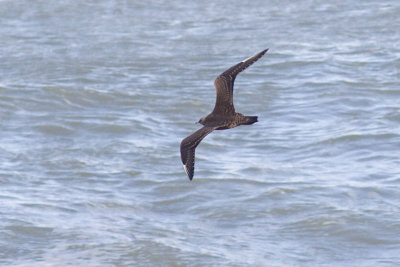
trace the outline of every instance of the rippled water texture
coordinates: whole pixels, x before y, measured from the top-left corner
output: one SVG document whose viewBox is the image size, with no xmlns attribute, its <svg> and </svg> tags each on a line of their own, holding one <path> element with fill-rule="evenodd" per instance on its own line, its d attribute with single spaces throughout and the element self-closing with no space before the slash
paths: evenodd
<svg viewBox="0 0 400 267">
<path fill-rule="evenodd" d="M 0 266 L 398 266 L 400 259 L 400 1 L 390 1 L 241 1 L 50 1 L 2 0 L 0 7 Z M 195 122 L 212 110 L 215 99 L 213 80 L 221 71 L 266 48 L 270 48 L 268 53 L 236 78 L 234 97 L 236 110 L 247 115 L 259 115 L 259 123 L 224 131 L 216 131 L 205 138 L 196 151 L 195 179 L 190 183 L 182 167 L 179 150 L 180 141 L 200 127 Z"/>
</svg>

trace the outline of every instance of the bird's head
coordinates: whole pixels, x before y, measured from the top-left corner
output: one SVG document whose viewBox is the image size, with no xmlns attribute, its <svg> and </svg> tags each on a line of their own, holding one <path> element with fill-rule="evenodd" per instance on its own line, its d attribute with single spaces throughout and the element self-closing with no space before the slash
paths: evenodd
<svg viewBox="0 0 400 267">
<path fill-rule="evenodd" d="M 205 117 L 201 118 L 197 123 L 199 123 L 203 125 L 204 125 Z"/>
</svg>

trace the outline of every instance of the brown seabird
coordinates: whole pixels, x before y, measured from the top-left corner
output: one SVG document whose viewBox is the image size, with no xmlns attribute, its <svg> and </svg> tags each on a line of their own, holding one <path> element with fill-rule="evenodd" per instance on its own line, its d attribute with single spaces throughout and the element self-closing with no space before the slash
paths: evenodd
<svg viewBox="0 0 400 267">
<path fill-rule="evenodd" d="M 203 127 L 195 132 L 191 135 L 182 140 L 180 147 L 182 163 L 185 170 L 190 180 L 192 180 L 194 173 L 194 167 L 195 149 L 204 137 L 214 130 L 223 130 L 233 128 L 242 125 L 249 125 L 257 122 L 257 116 L 244 116 L 243 114 L 235 112 L 235 109 L 233 103 L 233 88 L 235 79 L 237 75 L 255 62 L 265 54 L 269 50 L 266 49 L 253 56 L 248 58 L 226 70 L 215 79 L 214 84 L 216 91 L 216 103 L 213 111 L 208 115 L 200 119 L 199 122 Z"/>
</svg>

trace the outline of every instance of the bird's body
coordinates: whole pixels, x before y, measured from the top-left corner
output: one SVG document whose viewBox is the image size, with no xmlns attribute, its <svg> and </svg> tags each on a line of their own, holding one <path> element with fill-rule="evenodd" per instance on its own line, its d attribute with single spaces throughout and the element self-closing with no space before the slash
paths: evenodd
<svg viewBox="0 0 400 267">
<path fill-rule="evenodd" d="M 223 130 L 233 128 L 242 125 L 249 125 L 257 122 L 257 116 L 245 116 L 242 114 L 236 112 L 233 103 L 233 88 L 235 79 L 238 73 L 239 73 L 248 67 L 264 55 L 269 50 L 267 49 L 255 55 L 246 59 L 230 68 L 217 77 L 214 83 L 217 95 L 216 99 L 216 103 L 213 111 L 205 117 L 201 118 L 199 121 L 204 127 L 198 130 L 191 135 L 182 140 L 180 148 L 181 152 L 181 157 L 184 168 L 190 180 L 192 180 L 194 172 L 194 163 L 195 149 L 204 137 L 214 130 Z"/>
<path fill-rule="evenodd" d="M 212 127 L 219 127 L 214 130 L 223 130 L 232 128 L 245 124 L 251 124 L 256 122 L 257 120 L 257 116 L 244 116 L 244 115 L 240 113 L 236 113 L 232 115 L 224 115 L 211 113 L 207 115 L 203 120 L 198 121 L 205 126 Z"/>
</svg>

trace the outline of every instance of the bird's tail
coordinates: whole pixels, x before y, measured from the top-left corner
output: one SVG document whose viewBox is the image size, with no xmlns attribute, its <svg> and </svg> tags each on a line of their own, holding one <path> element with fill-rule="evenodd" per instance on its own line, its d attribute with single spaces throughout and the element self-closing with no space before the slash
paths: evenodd
<svg viewBox="0 0 400 267">
<path fill-rule="evenodd" d="M 258 116 L 245 116 L 245 121 L 242 123 L 245 125 L 250 125 L 258 121 Z"/>
</svg>

